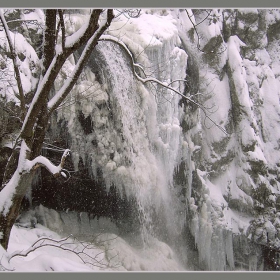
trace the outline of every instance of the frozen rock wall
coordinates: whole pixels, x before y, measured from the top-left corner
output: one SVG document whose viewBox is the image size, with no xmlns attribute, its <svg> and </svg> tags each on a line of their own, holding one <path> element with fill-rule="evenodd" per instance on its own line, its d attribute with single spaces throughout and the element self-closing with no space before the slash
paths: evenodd
<svg viewBox="0 0 280 280">
<path fill-rule="evenodd" d="M 141 15 L 120 29 L 122 21 L 116 21 L 111 28 L 110 34 L 122 38 L 138 62 L 142 64 L 147 74 L 167 83 L 175 81 L 172 86 L 202 105 L 205 111 L 156 84 L 143 85 L 133 76 L 131 59 L 122 47 L 115 43 L 105 42 L 99 43 L 78 85 L 62 108 L 57 113 L 57 120 L 65 125 L 67 132 L 67 142 L 72 151 L 73 166 L 77 172 L 81 166 L 87 170 L 87 176 L 94 181 L 100 181 L 94 189 L 103 188 L 103 196 L 86 197 L 87 204 L 92 198 L 94 207 L 86 210 L 94 213 L 100 203 L 109 208 L 108 199 L 112 200 L 111 212 L 117 211 L 118 215 L 105 211 L 96 215 L 113 217 L 126 234 L 138 233 L 144 243 L 148 243 L 148 236 L 152 235 L 169 244 L 190 269 L 223 270 L 246 269 L 251 270 L 264 269 L 263 253 L 259 246 L 263 245 L 278 249 L 278 213 L 277 202 L 279 190 L 278 165 L 280 136 L 277 128 L 279 115 L 277 33 L 278 11 L 262 10 L 143 10 Z M 240 254 L 238 244 L 240 236 L 244 236 L 247 250 Z M 55 135 L 61 127 L 53 125 L 51 134 Z M 78 206 L 84 203 L 84 196 L 80 196 Z M 213 124 L 212 120 L 227 132 L 225 133 Z M 112 189 L 119 195 L 109 197 Z"/>
</svg>

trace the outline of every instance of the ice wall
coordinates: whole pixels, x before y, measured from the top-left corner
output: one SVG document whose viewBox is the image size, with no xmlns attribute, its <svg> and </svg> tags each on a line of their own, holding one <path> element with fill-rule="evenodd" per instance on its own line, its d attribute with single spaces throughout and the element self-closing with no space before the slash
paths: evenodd
<svg viewBox="0 0 280 280">
<path fill-rule="evenodd" d="M 76 171 L 81 158 L 93 179 L 101 172 L 108 191 L 113 184 L 119 193 L 129 199 L 133 198 L 136 202 L 136 210 L 140 225 L 141 235 L 145 245 L 149 244 L 148 236 L 154 235 L 162 240 L 174 243 L 182 231 L 184 224 L 184 208 L 180 203 L 173 184 L 173 172 L 177 164 L 182 148 L 181 138 L 179 98 L 175 93 L 160 88 L 157 84 L 144 86 L 133 76 L 131 60 L 122 48 L 118 44 L 110 42 L 100 42 L 94 52 L 81 81 L 63 107 L 58 112 L 58 121 L 63 119 L 67 124 L 70 139 L 69 143 Z M 145 67 L 157 78 L 163 81 L 168 82 L 178 79 L 184 79 L 187 59 L 187 54 L 178 47 L 179 39 L 176 33 L 172 33 L 167 36 L 162 32 L 165 36 L 157 45 L 150 43 L 145 50 Z M 183 85 L 176 81 L 173 86 L 183 91 Z"/>
<path fill-rule="evenodd" d="M 113 24 L 109 33 L 119 38 L 128 46 L 135 58 L 144 68 L 147 76 L 152 76 L 170 85 L 202 105 L 204 110 L 185 100 L 175 93 L 156 84 L 141 84 L 133 75 L 131 59 L 122 47 L 112 42 L 99 42 L 78 85 L 67 102 L 66 107 L 58 111 L 58 120 L 66 120 L 69 134 L 69 144 L 72 151 L 74 165 L 77 171 L 81 158 L 93 179 L 101 174 L 108 191 L 113 184 L 120 194 L 135 199 L 136 216 L 140 224 L 140 231 L 144 244 L 148 244 L 150 234 L 172 246 L 186 265 L 192 268 L 211 270 L 232 270 L 239 266 L 239 256 L 234 248 L 234 237 L 241 235 L 248 236 L 247 243 L 255 242 L 265 229 L 272 231 L 271 240 L 277 244 L 275 224 L 277 219 L 267 218 L 273 227 L 264 226 L 262 231 L 249 224 L 262 208 L 274 217 L 276 198 L 279 191 L 277 177 L 278 144 L 277 119 L 279 114 L 277 85 L 278 81 L 274 73 L 278 69 L 274 61 L 273 67 L 270 56 L 275 57 L 275 39 L 267 45 L 263 23 L 266 14 L 261 11 L 212 10 L 210 17 L 206 11 L 176 10 L 144 10 L 139 18 L 133 19 L 123 26 L 122 18 Z M 256 269 L 261 266 L 256 264 L 261 256 L 259 252 L 255 254 L 257 260 L 247 264 L 246 269 Z M 195 21 L 199 23 L 196 30 L 201 36 L 198 43 L 193 28 Z M 186 259 L 188 255 L 197 255 L 198 264 Z M 245 26 L 253 22 L 247 38 L 244 34 Z M 238 27 L 234 30 L 233 16 L 238 22 Z M 253 39 L 253 34 L 260 37 L 260 43 Z M 220 126 L 226 133 L 212 123 Z M 189 242 L 193 237 L 194 245 Z"/>
<path fill-rule="evenodd" d="M 275 29 L 279 15 L 277 10 L 252 10 L 248 9 L 232 10 L 212 9 L 209 21 L 200 21 L 206 18 L 209 11 L 188 11 L 188 20 L 192 19 L 193 23 L 199 23 L 196 28 L 200 38 L 195 37 L 201 50 L 193 57 L 198 61 L 200 81 L 199 92 L 202 98 L 198 100 L 213 110 L 208 111 L 210 117 L 227 130 L 227 136 L 214 126 L 208 129 L 211 124 L 202 112 L 188 110 L 183 122 L 186 127 L 185 139 L 195 147 L 191 157 L 195 166 L 192 178 L 191 209 L 190 218 L 192 222 L 191 227 L 198 244 L 199 260 L 205 263 L 207 269 L 219 270 L 226 264 L 228 269 L 240 267 L 241 259 L 234 241 L 226 244 L 218 231 L 214 233 L 214 229 L 221 226 L 225 232 L 229 229 L 233 234 L 233 240 L 242 235 L 246 236 L 248 251 L 243 254 L 255 256 L 256 260 L 247 261 L 246 268 L 242 265 L 244 269 L 263 269 L 261 253 L 250 243 L 266 245 L 278 251 L 278 222 L 277 213 L 280 209 L 276 202 L 279 195 L 278 168 L 279 149 L 276 143 L 279 138 L 279 131 L 276 124 L 279 117 L 279 92 L 276 85 L 279 83 L 277 74 L 278 62 L 275 55 L 277 48 L 275 49 L 279 36 Z M 181 30 L 181 40 L 191 49 L 191 39 Z M 201 240 L 205 240 L 206 252 L 204 258 L 202 256 Z M 219 246 L 225 246 L 221 251 L 217 246 L 216 240 L 220 240 Z M 216 262 L 210 261 L 210 255 L 215 256 Z M 196 123 L 192 118 L 197 118 Z"/>
</svg>

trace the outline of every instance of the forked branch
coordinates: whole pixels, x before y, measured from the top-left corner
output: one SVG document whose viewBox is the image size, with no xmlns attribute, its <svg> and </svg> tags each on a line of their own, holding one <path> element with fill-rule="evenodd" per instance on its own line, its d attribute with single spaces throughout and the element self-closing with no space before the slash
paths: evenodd
<svg viewBox="0 0 280 280">
<path fill-rule="evenodd" d="M 111 266 L 110 262 L 112 258 L 107 260 L 105 263 L 101 255 L 106 253 L 110 249 L 105 249 L 104 251 L 98 252 L 93 251 L 99 248 L 92 243 L 86 242 L 81 242 L 71 235 L 68 236 L 59 240 L 57 240 L 47 237 L 43 237 L 34 242 L 27 250 L 16 251 L 9 255 L 7 255 L 7 260 L 9 264 L 12 258 L 19 257 L 27 257 L 31 253 L 41 248 L 46 247 L 51 247 L 55 248 L 75 254 L 84 264 L 87 264 L 101 268 L 116 268 L 118 265 Z"/>
<path fill-rule="evenodd" d="M 113 11 L 109 9 L 107 12 L 106 19 L 103 24 L 99 26 L 99 27 L 96 31 L 91 37 L 88 41 L 79 60 L 72 73 L 71 77 L 68 78 L 62 87 L 48 103 L 49 114 L 51 113 L 60 106 L 60 105 L 72 89 L 75 84 L 77 81 L 82 71 L 85 64 L 98 40 L 103 33 L 109 26 L 111 22 L 114 17 Z"/>
</svg>

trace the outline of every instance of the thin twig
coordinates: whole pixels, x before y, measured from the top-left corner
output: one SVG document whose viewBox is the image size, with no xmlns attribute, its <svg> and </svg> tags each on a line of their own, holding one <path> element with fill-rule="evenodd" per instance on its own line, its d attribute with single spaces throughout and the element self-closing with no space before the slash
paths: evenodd
<svg viewBox="0 0 280 280">
<path fill-rule="evenodd" d="M 72 234 L 62 239 L 57 240 L 47 237 L 43 237 L 35 241 L 28 249 L 20 251 L 16 251 L 11 254 L 7 259 L 9 264 L 12 258 L 19 257 L 26 257 L 31 253 L 41 248 L 46 247 L 52 247 L 69 252 L 74 254 L 85 264 L 87 264 L 101 268 L 106 268 L 108 267 L 113 268 L 117 267 L 116 265 L 112 266 L 110 265 L 110 261 L 118 255 L 118 254 L 108 259 L 108 262 L 106 263 L 103 262 L 104 258 L 98 259 L 99 256 L 112 249 L 104 249 L 106 250 L 95 254 L 93 257 L 90 253 L 84 250 L 90 251 L 98 248 L 91 243 L 87 244 L 87 242 L 80 241 L 75 237 L 73 237 Z M 116 238 L 104 240 L 103 242 L 105 242 L 116 239 Z M 81 250 L 77 250 L 79 245 L 83 247 Z M 63 241 L 68 241 L 71 237 L 74 241 L 65 242 Z M 68 247 L 72 245 L 76 245 L 75 248 Z M 77 242 L 77 244 L 74 243 Z M 1 262 L 0 263 L 2 266 Z"/>
<path fill-rule="evenodd" d="M 209 13 L 206 11 L 208 15 L 200 22 L 197 24 L 195 24 L 191 18 L 191 17 L 195 15 L 190 16 L 188 11 L 186 8 L 185 10 L 190 21 L 197 36 L 197 49 L 200 51 L 205 54 L 211 54 L 215 53 L 216 54 L 220 54 L 226 51 L 226 46 L 222 51 L 218 52 L 214 51 L 213 50 L 209 52 L 203 51 L 200 47 L 200 36 L 196 27 L 203 22 L 210 16 L 211 12 Z M 213 48 L 218 50 L 219 44 L 217 41 L 216 46 Z"/>
</svg>

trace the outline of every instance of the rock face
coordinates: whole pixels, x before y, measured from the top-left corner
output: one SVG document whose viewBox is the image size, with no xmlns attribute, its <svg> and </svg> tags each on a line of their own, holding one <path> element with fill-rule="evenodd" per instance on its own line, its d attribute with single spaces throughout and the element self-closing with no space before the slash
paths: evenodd
<svg viewBox="0 0 280 280">
<path fill-rule="evenodd" d="M 108 217 L 118 228 L 120 236 L 134 235 L 148 244 L 150 235 L 168 244 L 176 253 L 186 269 L 207 270 L 275 270 L 279 268 L 275 258 L 280 246 L 280 194 L 280 177 L 279 80 L 280 67 L 279 54 L 279 10 L 238 9 L 192 10 L 150 10 L 144 9 L 139 18 L 130 19 L 128 24 L 123 26 L 122 17 L 112 25 L 110 34 L 121 38 L 145 70 L 147 76 L 152 76 L 170 85 L 201 105 L 200 107 L 155 83 L 143 85 L 133 74 L 131 58 L 121 46 L 112 42 L 100 42 L 94 51 L 79 82 L 67 100 L 56 113 L 50 125 L 49 138 L 50 144 L 71 149 L 73 158 L 68 167 L 73 177 L 66 183 L 57 182 L 44 171 L 39 174 L 32 191 L 32 202 L 34 206 L 41 204 L 60 212 L 67 211 L 87 212 L 94 217 Z M 76 61 L 73 57 L 55 85 L 56 90 L 63 84 L 63 75 L 69 75 Z M 51 158 L 59 158 L 60 154 L 53 149 L 43 151 Z"/>
</svg>

